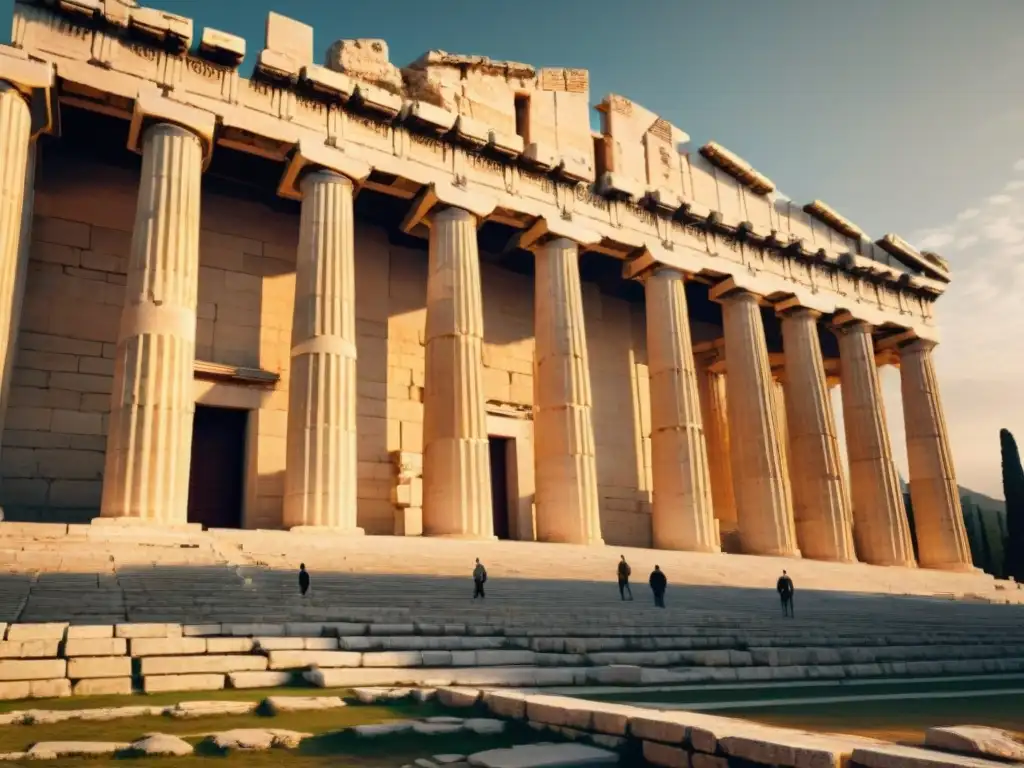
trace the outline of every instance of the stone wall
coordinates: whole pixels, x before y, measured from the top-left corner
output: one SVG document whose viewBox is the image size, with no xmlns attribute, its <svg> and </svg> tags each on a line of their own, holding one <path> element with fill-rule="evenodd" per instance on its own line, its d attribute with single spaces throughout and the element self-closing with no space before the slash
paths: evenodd
<svg viewBox="0 0 1024 768">
<path fill-rule="evenodd" d="M 16 364 L 0 462 L 0 500 L 10 520 L 81 522 L 98 514 L 116 341 L 137 195 L 138 171 L 102 165 L 63 154 L 39 165 L 32 247 Z M 209 381 L 196 381 L 197 403 L 250 409 L 245 527 L 279 527 L 282 509 L 289 359 L 298 217 L 204 189 L 196 353 L 198 361 L 263 369 L 281 377 L 270 389 Z M 422 453 L 426 250 L 390 243 L 384 230 L 362 223 L 356 229 L 358 368 L 359 524 L 370 534 L 393 533 L 392 491 L 396 481 L 391 452 Z M 643 306 L 603 295 L 594 284 L 584 283 L 583 292 L 592 373 L 599 491 L 605 540 L 612 544 L 649 546 L 650 448 Z M 485 324 L 485 394 L 489 402 L 527 414 L 533 399 L 533 278 L 485 262 L 482 271 Z"/>
</svg>

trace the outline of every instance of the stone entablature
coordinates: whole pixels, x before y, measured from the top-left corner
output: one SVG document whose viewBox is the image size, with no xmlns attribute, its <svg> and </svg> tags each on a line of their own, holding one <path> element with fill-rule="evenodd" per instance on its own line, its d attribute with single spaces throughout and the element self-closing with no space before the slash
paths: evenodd
<svg viewBox="0 0 1024 768">
<path fill-rule="evenodd" d="M 197 52 L 186 52 L 194 39 L 191 19 L 109 0 L 67 0 L 46 6 L 17 3 L 12 34 L 14 47 L 2 49 L 4 66 L 22 64 L 26 56 L 54 63 L 61 102 L 139 121 L 141 95 L 162 88 L 167 102 L 197 109 L 216 124 L 214 143 L 277 160 L 289 160 L 298 144 L 329 146 L 338 162 L 369 165 L 366 187 L 410 200 L 429 187 L 442 202 L 459 193 L 473 193 L 490 210 L 486 218 L 526 230 L 541 218 L 590 249 L 626 260 L 625 277 L 636 276 L 657 262 L 680 269 L 708 283 L 728 278 L 770 302 L 796 298 L 801 305 L 827 314 L 846 311 L 880 330 L 937 339 L 932 303 L 944 291 L 949 275 L 940 256 L 920 253 L 892 234 L 875 243 L 823 203 L 800 206 L 772 193 L 773 184 L 736 155 L 713 143 L 692 154 L 681 150 L 687 134 L 621 96 L 608 96 L 599 108 L 605 117 L 602 135 L 590 136 L 586 70 L 543 69 L 433 51 L 402 72 L 400 87 L 383 41 L 340 41 L 331 46 L 327 67 L 314 64 L 312 28 L 272 13 L 254 79 L 243 79 L 236 70 L 245 52 L 244 41 L 217 30 L 204 30 Z"/>
</svg>

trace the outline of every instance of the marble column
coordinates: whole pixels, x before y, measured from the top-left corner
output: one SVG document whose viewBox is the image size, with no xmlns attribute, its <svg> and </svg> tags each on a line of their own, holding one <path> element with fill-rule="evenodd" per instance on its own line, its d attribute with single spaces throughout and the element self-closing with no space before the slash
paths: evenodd
<svg viewBox="0 0 1024 768">
<path fill-rule="evenodd" d="M 32 138 L 32 122 L 29 104 L 21 92 L 8 83 L 0 82 L 0 436 L 2 436 L 11 378 L 17 349 L 17 338 L 30 242 L 35 161 L 35 143 Z"/>
<path fill-rule="evenodd" d="M 744 552 L 751 554 L 789 556 L 799 555 L 794 530 L 793 516 L 772 374 L 769 362 L 763 324 L 757 298 L 746 290 L 735 290 L 717 299 L 722 303 L 728 371 L 726 377 L 728 398 L 731 459 L 741 543 Z"/>
<path fill-rule="evenodd" d="M 841 390 L 850 474 L 856 554 L 864 562 L 880 565 L 914 566 L 914 556 L 909 527 L 892 453 L 885 410 L 876 363 L 871 327 L 863 322 L 856 321 L 835 329 L 839 340 L 841 371 Z"/>
<path fill-rule="evenodd" d="M 465 210 L 451 207 L 431 215 L 427 291 L 423 496 L 423 530 L 425 534 L 482 538 L 493 538 L 493 528 L 489 451 L 484 394 L 482 353 L 484 333 L 476 216 Z"/>
<path fill-rule="evenodd" d="M 183 524 L 187 521 L 188 484 L 194 408 L 193 377 L 199 260 L 200 203 L 203 148 L 199 137 L 189 129 L 158 122 L 147 129 L 142 140 L 143 161 L 128 271 L 125 299 L 117 345 L 101 510 L 102 517 L 133 518 L 152 523 Z"/>
<path fill-rule="evenodd" d="M 909 466 L 909 480 L 919 561 L 922 567 L 964 571 L 973 570 L 972 557 L 964 523 L 959 493 L 932 354 L 934 342 L 918 340 L 900 349 L 901 383 Z"/>
<path fill-rule="evenodd" d="M 599 545 L 602 541 L 597 488 L 595 445 L 591 411 L 592 397 L 576 243 L 559 237 L 535 249 L 535 441 L 536 517 L 537 537 L 540 541 Z"/>
<path fill-rule="evenodd" d="M 710 476 L 701 415 L 683 274 L 671 268 L 659 267 L 645 278 L 647 347 L 650 388 L 653 496 L 652 526 L 654 548 L 710 552 L 720 551 L 713 513 Z"/>
<path fill-rule="evenodd" d="M 842 469 L 836 427 L 824 368 L 817 323 L 820 314 L 804 307 L 796 307 L 783 313 L 781 321 L 786 372 L 785 398 L 789 438 L 789 455 L 797 540 L 804 558 L 849 562 L 856 559 L 852 534 L 849 496 Z"/>
<path fill-rule="evenodd" d="M 353 181 L 333 171 L 317 170 L 301 180 L 302 203 L 296 269 L 289 394 L 284 507 L 283 519 L 285 527 L 325 528 L 344 533 L 359 533 L 357 514 L 357 483 L 355 279 L 353 221 Z"/>
<path fill-rule="evenodd" d="M 726 378 L 725 374 L 711 370 L 710 365 L 718 358 L 718 352 L 696 355 L 698 389 L 701 402 L 702 417 L 705 433 L 714 512 L 724 542 L 738 537 L 738 523 L 731 465 L 727 408 Z"/>
<path fill-rule="evenodd" d="M 793 468 L 791 464 L 790 435 L 785 403 L 785 387 L 781 378 L 774 378 L 773 383 L 774 398 L 778 427 L 778 439 L 783 465 L 787 469 L 784 478 L 787 496 L 792 500 L 792 480 Z"/>
</svg>

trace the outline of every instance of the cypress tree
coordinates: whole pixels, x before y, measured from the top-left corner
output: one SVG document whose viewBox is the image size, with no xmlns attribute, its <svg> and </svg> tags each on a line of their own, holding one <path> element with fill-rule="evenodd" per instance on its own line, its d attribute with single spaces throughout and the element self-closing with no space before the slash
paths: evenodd
<svg viewBox="0 0 1024 768">
<path fill-rule="evenodd" d="M 1003 488 L 1006 507 L 1007 534 L 1005 548 L 1005 575 L 1014 577 L 1018 582 L 1024 582 L 1024 474 L 1017 445 L 1013 436 L 1007 429 L 1000 429 L 1000 436 Z"/>
</svg>

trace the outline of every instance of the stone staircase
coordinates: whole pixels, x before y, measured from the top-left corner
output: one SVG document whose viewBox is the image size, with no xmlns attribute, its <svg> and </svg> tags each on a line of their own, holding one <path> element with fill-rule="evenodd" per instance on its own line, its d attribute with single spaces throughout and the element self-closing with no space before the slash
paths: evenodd
<svg viewBox="0 0 1024 768">
<path fill-rule="evenodd" d="M 317 686 L 507 686 L 658 685 L 1006 674 L 1024 672 L 1024 607 L 1003 604 L 1020 593 L 984 576 L 760 558 L 621 549 L 633 566 L 635 601 L 620 601 L 614 578 L 619 550 L 536 544 L 364 537 L 354 539 L 273 532 L 155 532 L 132 526 L 32 526 L 0 523 L 0 620 L 11 623 L 0 646 L 0 697 L 287 685 L 301 678 Z M 773 589 L 775 577 L 784 566 L 797 581 L 796 618 L 783 618 Z M 668 608 L 654 608 L 643 578 L 656 561 L 669 574 Z M 469 571 L 477 555 L 488 567 L 487 599 L 473 601 Z M 302 561 L 313 575 L 310 593 L 300 597 L 296 573 Z"/>
</svg>

